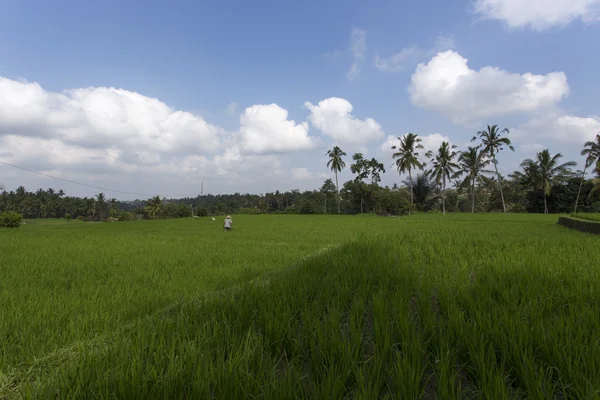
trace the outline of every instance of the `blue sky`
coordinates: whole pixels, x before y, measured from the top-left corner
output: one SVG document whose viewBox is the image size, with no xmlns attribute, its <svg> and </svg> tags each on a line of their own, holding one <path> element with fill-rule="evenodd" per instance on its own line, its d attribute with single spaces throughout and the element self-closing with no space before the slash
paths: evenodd
<svg viewBox="0 0 600 400">
<path fill-rule="evenodd" d="M 105 1 L 101 2 L 4 0 L 0 5 L 0 160 L 60 177 L 124 191 L 170 195 L 195 194 L 203 180 L 207 192 L 263 192 L 269 190 L 310 189 L 318 187 L 329 172 L 325 166 L 325 150 L 338 143 L 350 155 L 357 150 L 391 165 L 388 140 L 410 131 L 420 134 L 433 150 L 444 139 L 463 147 L 476 131 L 491 123 L 510 128 L 517 152 L 501 155 L 501 170 L 506 173 L 516 169 L 520 160 L 545 147 L 577 161 L 582 143 L 600 131 L 597 95 L 600 85 L 597 75 L 600 0 L 497 0 L 400 2 L 396 1 L 212 2 Z M 41 187 L 61 187 L 70 194 L 93 195 L 97 190 L 46 178 L 0 164 L 0 182 L 10 190 L 22 184 L 31 190 Z M 391 184 L 400 180 L 394 170 L 385 174 L 384 183 Z M 112 193 L 121 199 L 140 196 Z"/>
</svg>

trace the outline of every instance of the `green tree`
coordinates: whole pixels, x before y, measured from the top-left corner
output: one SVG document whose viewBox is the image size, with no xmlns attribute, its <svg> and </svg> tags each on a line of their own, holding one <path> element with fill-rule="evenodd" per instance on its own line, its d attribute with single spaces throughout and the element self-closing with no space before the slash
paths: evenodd
<svg viewBox="0 0 600 400">
<path fill-rule="evenodd" d="M 114 218 L 117 216 L 118 212 L 118 203 L 116 198 L 112 198 L 109 203 L 109 215 Z"/>
<path fill-rule="evenodd" d="M 459 163 L 460 172 L 466 175 L 463 181 L 459 183 L 457 189 L 462 189 L 469 188 L 471 193 L 471 210 L 473 214 L 475 211 L 475 188 L 476 184 L 484 179 L 485 174 L 492 173 L 485 168 L 491 163 L 490 159 L 486 157 L 486 153 L 480 150 L 476 147 L 468 147 L 467 152 L 461 152 L 458 159 Z"/>
<path fill-rule="evenodd" d="M 103 193 L 99 193 L 96 197 L 97 212 L 98 212 L 100 218 L 104 218 L 104 212 L 106 208 L 106 197 Z"/>
<path fill-rule="evenodd" d="M 150 218 L 155 219 L 157 214 L 159 214 L 163 206 L 163 200 L 159 197 L 161 196 L 156 196 L 152 198 L 148 200 L 147 200 L 145 209 L 150 217 Z"/>
<path fill-rule="evenodd" d="M 509 130 L 505 127 L 501 132 L 497 124 L 492 126 L 487 125 L 487 129 L 479 132 L 472 138 L 472 142 L 478 139 L 482 140 L 480 146 L 483 152 L 487 154 L 491 158 L 494 165 L 498 181 L 499 188 L 502 201 L 503 210 L 506 214 L 506 207 L 502 185 L 502 178 L 498 170 L 497 154 L 507 146 L 512 151 L 514 151 L 511 141 L 506 137 L 502 137 L 502 133 L 509 134 Z"/>
<path fill-rule="evenodd" d="M 329 160 L 327 166 L 335 173 L 338 209 L 338 214 L 341 214 L 340 207 L 340 197 L 339 192 L 338 173 L 344 169 L 346 165 L 342 158 L 344 156 L 346 156 L 346 154 L 342 149 L 335 145 L 332 150 L 328 150 L 326 154 L 329 156 Z"/>
<path fill-rule="evenodd" d="M 430 157 L 432 168 L 426 171 L 427 175 L 433 179 L 439 187 L 441 185 L 442 201 L 442 206 L 443 214 L 445 215 L 446 186 L 447 180 L 453 180 L 460 166 L 454 162 L 458 154 L 455 150 L 456 146 L 444 141 L 435 155 L 431 150 L 426 154 L 429 159 Z"/>
<path fill-rule="evenodd" d="M 411 205 L 414 205 L 414 197 L 412 173 L 413 168 L 421 170 L 426 166 L 418 160 L 419 154 L 417 150 L 424 148 L 421 143 L 422 141 L 417 134 L 412 133 L 408 133 L 402 137 L 398 137 L 400 142 L 399 146 L 394 145 L 390 148 L 393 150 L 398 150 L 391 156 L 395 161 L 394 163 L 396 167 L 397 171 L 400 175 L 407 172 L 409 176 L 410 190 Z"/>
<path fill-rule="evenodd" d="M 523 184 L 535 189 L 539 189 L 543 191 L 544 203 L 544 214 L 548 213 L 547 199 L 551 192 L 553 186 L 557 183 L 562 183 L 572 175 L 570 168 L 576 166 L 576 162 L 571 161 L 559 165 L 559 160 L 563 157 L 560 152 L 552 156 L 548 149 L 537 153 L 535 160 L 527 159 L 520 164 L 525 172 L 518 176 Z"/>
<path fill-rule="evenodd" d="M 589 194 L 589 198 L 591 195 L 597 191 L 600 191 L 600 162 L 599 160 L 596 164 L 595 170 L 596 174 L 596 178 L 593 179 L 592 182 L 594 185 Z"/>
<path fill-rule="evenodd" d="M 600 162 L 600 134 L 598 134 L 595 139 L 595 141 L 588 141 L 584 144 L 584 148 L 581 152 L 581 156 L 586 156 L 586 159 L 584 169 L 582 175 L 578 193 L 576 199 L 574 210 L 576 214 L 579 201 L 581 191 L 583 184 L 585 180 L 585 175 L 588 168 Z"/>
<path fill-rule="evenodd" d="M 335 194 L 336 192 L 336 188 L 334 184 L 331 179 L 327 179 L 323 184 L 320 189 L 320 193 L 321 193 L 324 199 L 324 214 L 327 214 L 327 209 L 328 199 L 331 194 Z"/>
</svg>

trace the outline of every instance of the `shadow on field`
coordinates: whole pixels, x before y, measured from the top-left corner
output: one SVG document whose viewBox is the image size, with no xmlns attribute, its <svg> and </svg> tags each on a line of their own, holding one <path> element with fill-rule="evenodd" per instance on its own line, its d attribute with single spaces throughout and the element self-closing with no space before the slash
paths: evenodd
<svg viewBox="0 0 600 400">
<path fill-rule="evenodd" d="M 453 269 L 451 261 L 448 265 L 409 262 L 411 251 L 382 236 L 349 243 L 306 259 L 295 268 L 279 271 L 234 288 L 208 295 L 194 303 L 176 305 L 133 326 L 126 327 L 107 338 L 59 352 L 5 378 L 0 397 L 23 395 L 36 398 L 95 397 L 138 398 L 243 398 L 254 397 L 283 399 L 312 398 L 407 398 L 588 398 L 598 393 L 600 353 L 591 333 L 599 326 L 593 319 L 594 308 L 600 305 L 594 291 L 578 297 L 572 291 L 581 289 L 581 284 L 562 275 L 548 276 L 537 270 L 522 273 L 490 267 L 484 271 L 473 268 Z"/>
</svg>

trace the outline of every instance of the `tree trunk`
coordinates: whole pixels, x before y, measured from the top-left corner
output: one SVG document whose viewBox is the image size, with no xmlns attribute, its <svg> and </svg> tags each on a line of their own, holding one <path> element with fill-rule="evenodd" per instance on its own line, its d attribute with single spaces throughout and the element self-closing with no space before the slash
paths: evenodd
<svg viewBox="0 0 600 400">
<path fill-rule="evenodd" d="M 361 215 L 363 212 L 363 199 L 361 196 Z"/>
<path fill-rule="evenodd" d="M 327 194 L 325 194 L 324 212 L 325 216 L 327 213 Z"/>
<path fill-rule="evenodd" d="M 475 180 L 473 179 L 471 191 L 472 191 L 472 213 L 474 213 L 475 207 Z"/>
<path fill-rule="evenodd" d="M 587 169 L 587 162 L 583 172 L 583 173 L 578 192 L 574 208 L 574 214 L 577 213 L 578 202 L 579 200 L 580 195 L 585 178 L 585 174 Z"/>
<path fill-rule="evenodd" d="M 411 170 L 410 168 L 408 169 L 410 186 L 411 202 L 411 206 L 414 206 L 414 201 L 413 186 Z M 410 209 L 408 214 L 411 215 L 411 211 Z"/>
<path fill-rule="evenodd" d="M 336 192 L 337 199 L 338 211 L 338 215 L 341 214 L 340 201 L 339 186 L 338 181 L 338 177 L 337 170 L 335 174 L 336 180 L 336 184 L 337 194 Z"/>
<path fill-rule="evenodd" d="M 444 175 L 443 183 L 442 196 L 443 214 L 444 216 L 445 214 L 445 190 L 446 188 L 445 177 Z"/>
<path fill-rule="evenodd" d="M 501 197 L 503 208 L 504 213 L 506 213 L 506 209 L 504 197 L 503 195 L 502 184 L 499 172 L 497 166 L 497 162 L 495 156 L 494 158 L 494 162 L 495 170 L 497 175 L 498 181 Z"/>
<path fill-rule="evenodd" d="M 547 196 L 544 190 L 544 214 L 548 214 L 547 203 Z"/>
</svg>

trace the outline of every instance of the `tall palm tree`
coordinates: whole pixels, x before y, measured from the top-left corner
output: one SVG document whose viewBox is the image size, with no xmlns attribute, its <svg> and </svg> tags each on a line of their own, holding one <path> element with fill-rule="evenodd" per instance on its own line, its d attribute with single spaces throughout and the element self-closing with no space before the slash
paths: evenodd
<svg viewBox="0 0 600 400">
<path fill-rule="evenodd" d="M 559 160 L 563 157 L 560 152 L 552 156 L 548 149 L 537 153 L 535 160 L 529 159 L 524 160 L 521 164 L 524 171 L 522 183 L 527 184 L 533 188 L 542 190 L 544 194 L 544 213 L 548 215 L 547 198 L 550 194 L 554 184 L 565 180 L 571 176 L 571 167 L 577 166 L 576 162 L 571 161 L 559 165 Z"/>
<path fill-rule="evenodd" d="M 408 172 L 410 185 L 411 205 L 414 205 L 414 199 L 412 173 L 413 168 L 421 170 L 425 167 L 418 159 L 419 154 L 416 150 L 425 148 L 421 145 L 422 140 L 415 133 L 408 133 L 402 137 L 398 137 L 400 142 L 399 146 L 394 145 L 390 148 L 393 150 L 398 150 L 391 156 L 395 161 L 394 163 L 399 174 Z"/>
<path fill-rule="evenodd" d="M 597 191 L 600 191 L 600 159 L 596 164 L 595 171 L 597 175 L 597 177 L 592 180 L 594 186 L 591 190 L 588 196 L 589 197 L 594 193 Z"/>
<path fill-rule="evenodd" d="M 100 218 L 104 217 L 103 216 L 103 210 L 105 209 L 106 197 L 104 194 L 105 193 L 99 193 L 96 197 L 96 202 L 98 206 L 98 213 Z"/>
<path fill-rule="evenodd" d="M 146 209 L 149 215 L 152 219 L 155 219 L 157 214 L 159 213 L 162 207 L 163 203 L 162 198 L 161 200 L 160 196 L 156 196 L 146 201 Z M 220 203 L 217 205 L 224 208 L 224 204 Z"/>
<path fill-rule="evenodd" d="M 493 173 L 485 168 L 491 163 L 490 159 L 486 157 L 486 153 L 480 150 L 476 147 L 468 147 L 467 152 L 460 152 L 458 160 L 459 162 L 460 172 L 466 174 L 464 180 L 460 183 L 459 188 L 470 188 L 472 204 L 472 214 L 475 210 L 475 187 L 477 182 L 481 182 L 485 174 Z"/>
<path fill-rule="evenodd" d="M 340 172 L 344 169 L 346 165 L 342 158 L 342 157 L 347 155 L 339 146 L 334 146 L 332 150 L 328 150 L 326 154 L 330 158 L 326 165 L 335 173 L 338 210 L 338 214 L 341 214 L 340 201 L 339 189 L 338 176 L 338 172 Z"/>
<path fill-rule="evenodd" d="M 111 198 L 109 204 L 109 213 L 112 216 L 116 215 L 116 213 L 118 209 L 118 203 L 116 198 Z"/>
<path fill-rule="evenodd" d="M 444 141 L 435 155 L 432 151 L 427 152 L 426 156 L 431 159 L 432 168 L 426 171 L 427 176 L 433 178 L 437 185 L 442 187 L 442 199 L 443 213 L 445 216 L 445 193 L 447 180 L 450 180 L 454 178 L 459 167 L 454 161 L 458 154 L 455 150 L 456 146 Z"/>
<path fill-rule="evenodd" d="M 502 179 L 497 166 L 497 160 L 496 156 L 506 145 L 511 151 L 515 151 L 510 140 L 506 137 L 502 137 L 502 133 L 509 134 L 509 130 L 506 128 L 501 131 L 497 124 L 492 126 L 487 125 L 487 130 L 479 131 L 472 139 L 473 142 L 479 138 L 481 141 L 480 147 L 482 147 L 482 151 L 487 154 L 491 158 L 495 168 L 496 175 L 497 175 L 504 213 L 506 213 L 506 206 L 503 194 L 502 185 Z"/>
<path fill-rule="evenodd" d="M 600 162 L 600 134 L 598 134 L 595 139 L 595 141 L 588 141 L 584 144 L 584 148 L 581 152 L 581 156 L 586 156 L 586 160 L 584 168 L 581 179 L 580 186 L 578 192 L 574 209 L 574 213 L 578 212 L 577 211 L 578 203 L 583 184 L 585 180 L 585 176 L 587 169 L 596 163 Z"/>
</svg>

